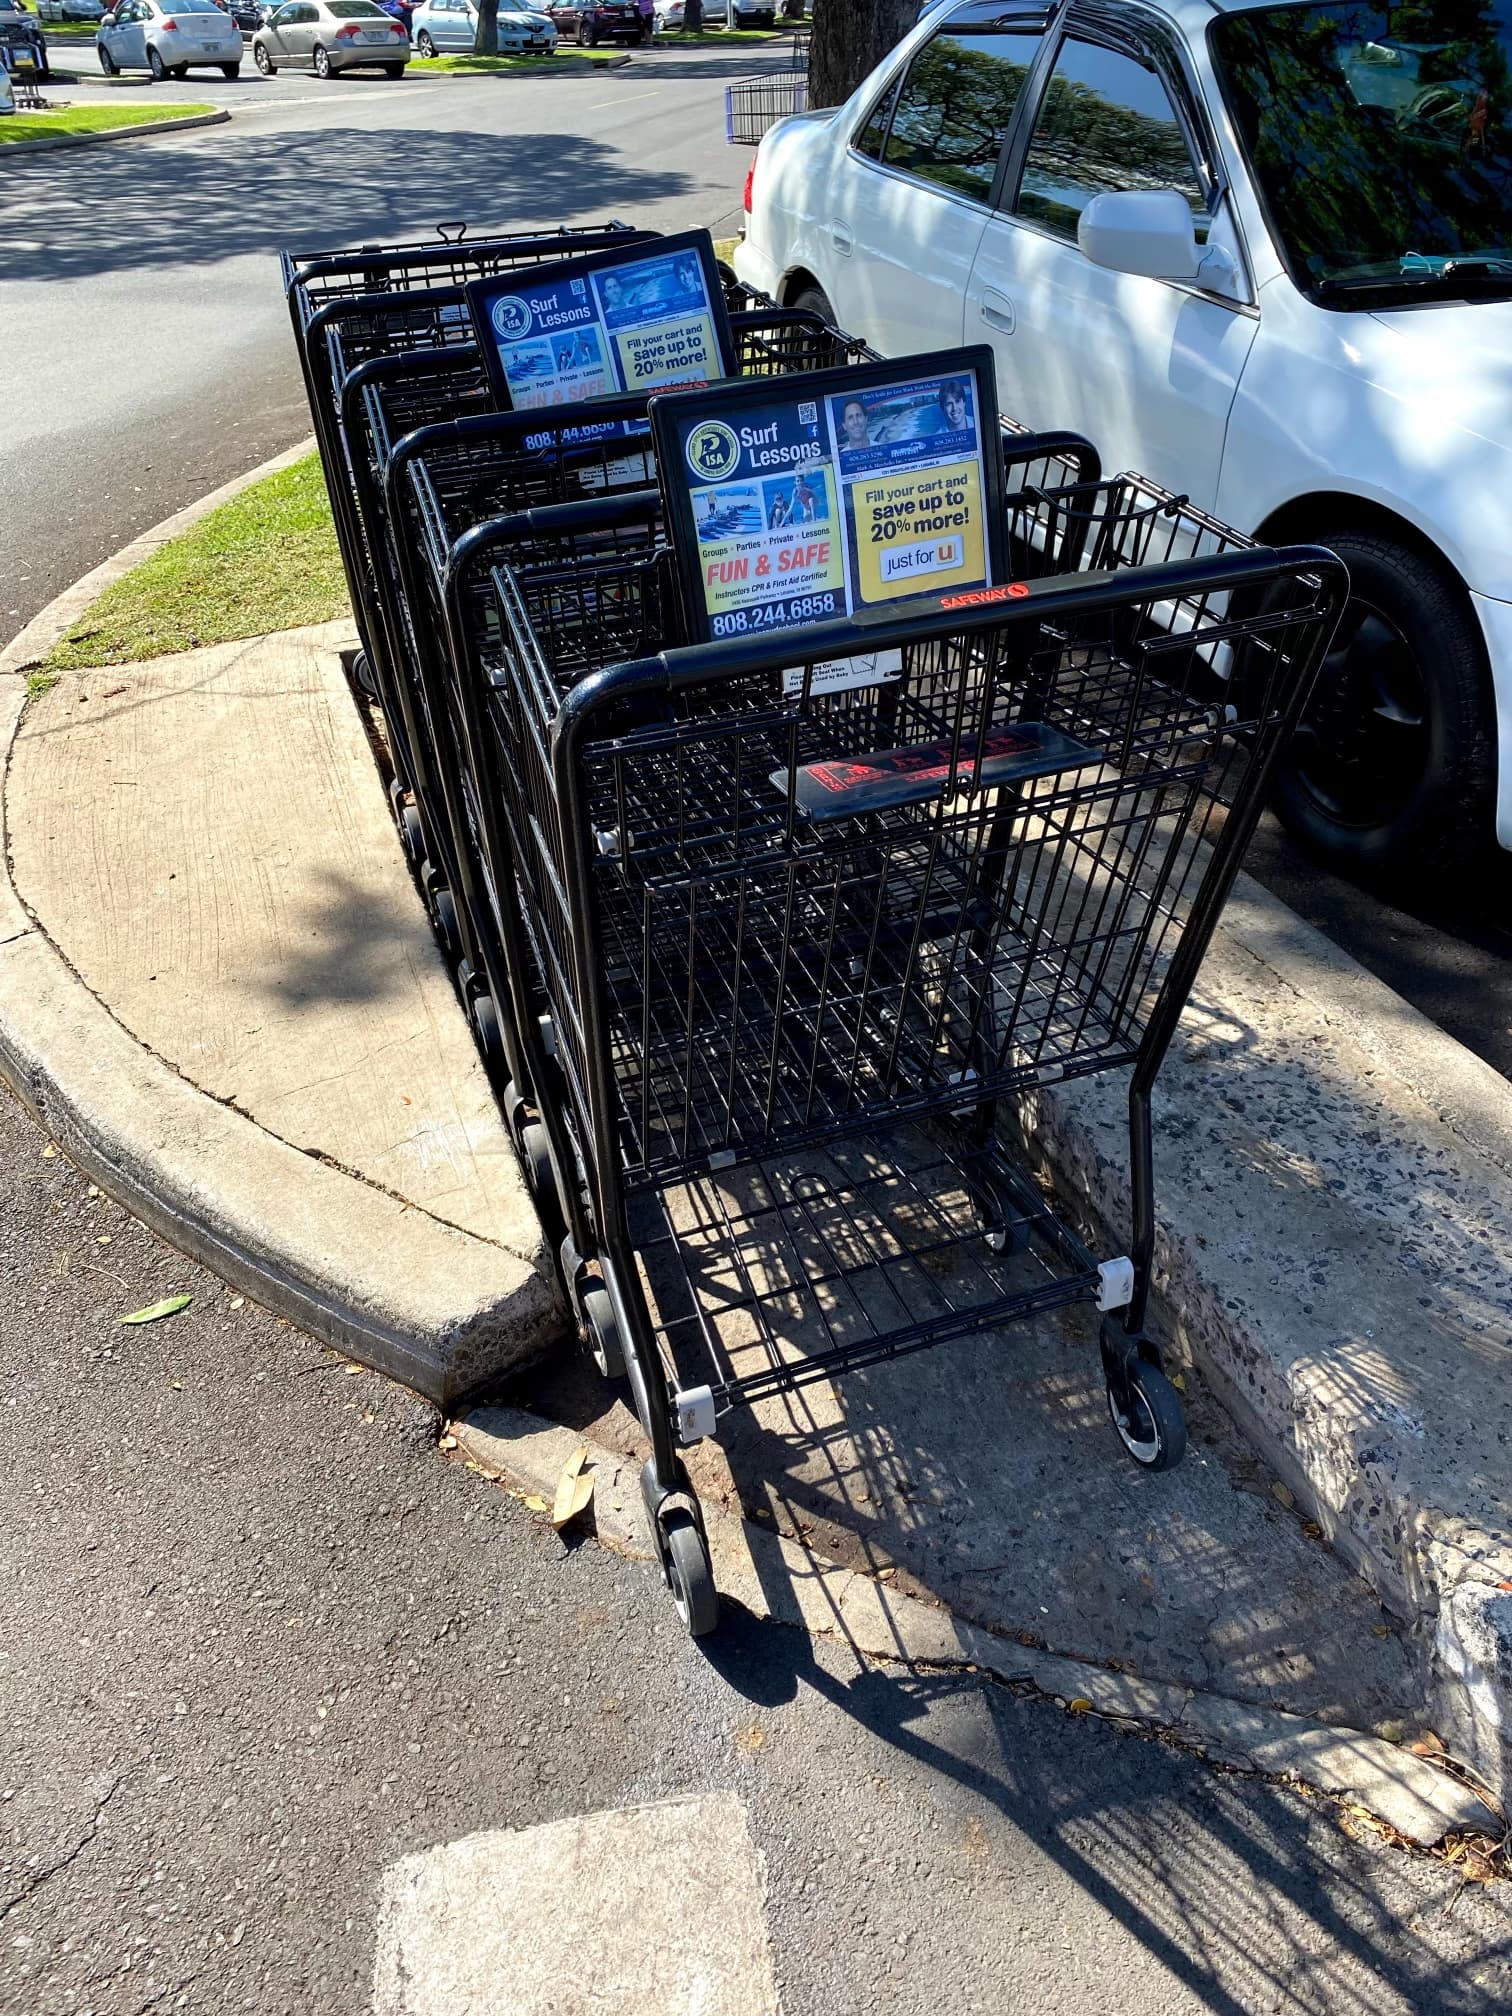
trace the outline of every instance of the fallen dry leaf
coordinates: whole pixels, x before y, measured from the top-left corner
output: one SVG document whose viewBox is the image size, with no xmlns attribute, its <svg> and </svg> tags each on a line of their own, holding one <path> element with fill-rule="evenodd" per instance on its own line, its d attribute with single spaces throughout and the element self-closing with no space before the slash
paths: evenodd
<svg viewBox="0 0 1512 2016">
<path fill-rule="evenodd" d="M 454 1449 L 458 1446 L 457 1437 L 448 1434 L 441 1437 L 438 1445 L 441 1450 L 446 1451 Z"/>
<path fill-rule="evenodd" d="M 1069 1710 L 1074 1713 L 1086 1713 L 1092 1710 L 1093 1704 L 1089 1697 L 1082 1696 L 1072 1697 L 1068 1704 Z"/>
<path fill-rule="evenodd" d="M 349 1362 L 344 1365 L 343 1370 L 346 1376 L 355 1376 L 361 1373 L 365 1368 L 361 1365 L 355 1362 Z"/>
<path fill-rule="evenodd" d="M 583 1444 L 565 1462 L 559 1477 L 551 1513 L 553 1526 L 559 1530 L 581 1514 L 591 1501 L 593 1493 L 593 1476 L 581 1474 L 588 1452 Z"/>
<path fill-rule="evenodd" d="M 1424 1729 L 1408 1747 L 1412 1754 L 1425 1757 L 1445 1754 L 1446 1747 L 1442 1740 L 1434 1731 Z"/>
<path fill-rule="evenodd" d="M 1291 1508 L 1295 1502 L 1293 1493 L 1284 1483 L 1277 1481 L 1271 1486 L 1272 1494 L 1280 1504 L 1287 1508 Z"/>
<path fill-rule="evenodd" d="M 1379 1639 L 1389 1638 L 1391 1634 L 1389 1625 L 1377 1624 L 1371 1627 L 1372 1634 Z"/>
<path fill-rule="evenodd" d="M 523 1501 L 527 1508 L 539 1513 L 546 1513 L 549 1508 L 545 1499 L 538 1495 L 532 1494 L 525 1497 Z"/>
<path fill-rule="evenodd" d="M 52 1159 L 56 1158 L 59 1152 L 55 1144 L 47 1143 L 41 1152 L 42 1159 Z"/>
</svg>

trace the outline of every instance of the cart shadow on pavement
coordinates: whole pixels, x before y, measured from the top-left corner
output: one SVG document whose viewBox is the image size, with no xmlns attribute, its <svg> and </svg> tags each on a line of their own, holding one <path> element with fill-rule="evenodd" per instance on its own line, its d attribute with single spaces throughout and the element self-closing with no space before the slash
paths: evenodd
<svg viewBox="0 0 1512 2016">
<path fill-rule="evenodd" d="M 515 230 L 579 215 L 600 189 L 604 213 L 624 214 L 691 189 L 685 174 L 638 167 L 614 146 L 574 134 L 341 128 L 271 137 L 238 135 L 233 159 L 209 147 L 158 147 L 149 173 L 123 175 L 114 149 L 81 150 L 70 162 L 65 201 L 51 189 L 57 174 L 35 156 L 11 167 L 8 190 L 24 211 L 49 186 L 46 239 L 37 249 L 7 243 L 0 269 L 6 279 L 49 280 L 163 267 L 184 260 L 198 267 L 247 254 L 272 256 L 286 246 L 322 246 L 430 235 L 437 217 L 456 213 L 459 191 L 487 191 L 488 210 L 474 236 L 493 218 Z M 0 199 L 0 228 L 10 207 Z M 277 304 L 276 276 L 268 298 Z"/>
<path fill-rule="evenodd" d="M 705 1644 L 708 1659 L 734 1691 L 761 1707 L 779 1707 L 809 1688 L 942 1781 L 936 1811 L 952 1821 L 969 1800 L 986 1802 L 1099 1905 L 1214 2016 L 1424 2016 L 1482 2016 L 1490 1984 L 1512 1956 L 1512 1918 L 1501 1892 L 1480 1893 L 1475 1911 L 1455 1921 L 1446 1908 L 1459 1880 L 1448 1867 L 1435 1871 L 1394 1906 L 1387 1886 L 1370 1882 L 1373 1847 L 1340 1854 L 1332 1813 L 1278 1787 L 1238 1775 L 1206 1775 L 1196 1798 L 1178 1752 L 1078 1717 L 1076 1752 L 1028 1718 L 1062 1718 L 1064 1710 L 971 1673 L 885 1672 L 849 1649 L 820 1661 L 803 1631 L 777 1627 L 726 1601 L 723 1628 Z M 931 1855 L 986 1860 L 994 1853 L 990 1834 L 968 1813 L 962 1824 L 923 1836 Z M 1103 1745 L 1096 1769 L 1077 1769 L 1082 1745 Z"/>
</svg>

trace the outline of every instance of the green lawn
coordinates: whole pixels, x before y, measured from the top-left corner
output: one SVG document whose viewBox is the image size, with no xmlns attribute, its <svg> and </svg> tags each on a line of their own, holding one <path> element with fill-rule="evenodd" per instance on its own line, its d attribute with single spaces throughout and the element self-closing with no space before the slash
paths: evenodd
<svg viewBox="0 0 1512 2016">
<path fill-rule="evenodd" d="M 570 59 L 576 57 L 585 65 L 598 65 L 624 58 L 625 51 L 619 49 L 577 50 L 564 43 L 554 57 L 504 55 L 491 57 L 464 54 L 442 55 L 426 60 L 412 53 L 411 69 L 414 74 L 429 76 L 441 74 L 526 74 L 549 71 L 558 67 L 570 67 Z"/>
<path fill-rule="evenodd" d="M 165 120 L 212 113 L 216 108 L 207 103 L 176 103 L 151 106 L 115 106 L 83 105 L 41 113 L 17 113 L 0 119 L 0 145 L 27 140 L 85 135 L 109 130 L 157 124 Z"/>
<path fill-rule="evenodd" d="M 211 513 L 114 584 L 79 619 L 40 668 L 44 675 L 87 667 L 128 662 L 299 625 L 335 620 L 350 608 L 318 455 L 312 454 L 289 469 L 261 481 Z"/>
<path fill-rule="evenodd" d="M 44 36 L 49 44 L 57 40 L 85 40 L 93 42 L 99 23 L 78 23 L 40 22 Z"/>
</svg>

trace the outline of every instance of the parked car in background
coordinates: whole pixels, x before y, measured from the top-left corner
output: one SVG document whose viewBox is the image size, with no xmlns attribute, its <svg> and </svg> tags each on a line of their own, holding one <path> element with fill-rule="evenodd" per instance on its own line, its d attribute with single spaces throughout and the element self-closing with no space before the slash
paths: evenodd
<svg viewBox="0 0 1512 2016">
<path fill-rule="evenodd" d="M 544 10 L 560 35 L 589 48 L 607 40 L 639 44 L 646 38 L 643 18 L 636 0 L 549 0 Z"/>
<path fill-rule="evenodd" d="M 424 0 L 412 16 L 411 29 L 419 56 L 428 59 L 438 54 L 470 53 L 475 49 L 479 14 L 473 0 Z M 498 53 L 550 56 L 557 49 L 557 29 L 544 11 L 501 8 L 497 17 Z"/>
<path fill-rule="evenodd" d="M 250 36 L 261 24 L 263 10 L 258 0 L 217 0 L 217 4 L 221 6 L 244 36 Z"/>
<path fill-rule="evenodd" d="M 769 28 L 775 26 L 779 9 L 773 0 L 729 0 L 728 9 L 729 26 L 736 28 Z"/>
<path fill-rule="evenodd" d="M 38 20 L 62 23 L 98 23 L 106 10 L 102 0 L 35 0 Z"/>
<path fill-rule="evenodd" d="M 653 11 L 653 28 L 655 33 L 676 32 L 684 27 L 687 0 L 655 0 Z M 705 26 L 723 27 L 728 21 L 728 0 L 703 0 L 703 19 Z"/>
<path fill-rule="evenodd" d="M 826 313 L 893 354 L 982 340 L 993 346 L 1003 409 L 1027 423 L 1086 432 L 1110 469 L 1135 468 L 1261 540 L 1330 545 L 1349 565 L 1354 592 L 1277 779 L 1276 807 L 1291 830 L 1342 870 L 1397 880 L 1470 855 L 1491 831 L 1512 848 L 1512 20 L 1507 9 L 1428 0 L 1407 10 L 1369 0 L 1152 0 L 1115 8 L 1089 0 L 1040 14 L 984 1 L 931 11 L 842 108 L 782 120 L 756 154 L 737 271 L 747 283 Z"/>
<path fill-rule="evenodd" d="M 108 77 L 130 70 L 146 69 L 157 82 L 185 77 L 191 67 L 216 67 L 229 79 L 239 74 L 243 48 L 240 32 L 214 0 L 122 0 L 121 5 L 103 15 L 95 38 L 100 67 Z"/>
<path fill-rule="evenodd" d="M 377 68 L 393 79 L 403 75 L 411 54 L 408 32 L 371 0 L 286 0 L 253 36 L 253 58 L 263 76 L 273 76 L 280 67 L 310 67 L 321 79 L 359 68 Z"/>
</svg>

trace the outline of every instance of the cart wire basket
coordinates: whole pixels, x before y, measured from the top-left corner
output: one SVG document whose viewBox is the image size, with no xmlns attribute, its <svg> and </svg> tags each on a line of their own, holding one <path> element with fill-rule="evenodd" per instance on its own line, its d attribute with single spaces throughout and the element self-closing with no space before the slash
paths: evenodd
<svg viewBox="0 0 1512 2016">
<path fill-rule="evenodd" d="M 690 1630 L 712 1629 L 718 1610 L 697 1503 L 680 1451 L 733 1409 L 1068 1303 L 1096 1306 L 1111 1418 L 1128 1452 L 1149 1469 L 1170 1467 L 1185 1447 L 1180 1403 L 1143 1328 L 1155 1231 L 1149 1093 L 1257 815 L 1275 753 L 1296 717 L 1348 586 L 1343 567 L 1322 549 L 1262 550 L 1154 486 L 1124 478 L 1019 499 L 1015 549 L 1038 556 L 1038 573 L 967 614 L 941 607 L 793 635 L 625 654 L 655 633 L 664 555 L 494 569 L 502 648 L 484 690 L 497 788 L 561 1098 L 549 1155 L 579 1314 L 602 1369 L 625 1371 L 653 1451 L 641 1480 L 664 1572 Z M 1127 1253 L 1098 1260 L 1050 1207 L 1006 1144 L 999 1108 L 1032 1088 L 1115 1067 L 1129 1068 L 1133 1235 Z M 901 651 L 901 675 L 849 691 L 815 691 L 816 663 L 883 648 Z"/>
<path fill-rule="evenodd" d="M 808 110 L 808 79 L 807 68 L 793 68 L 735 82 L 725 88 L 726 141 L 732 145 L 757 146 L 772 126 L 782 119 Z"/>
</svg>

